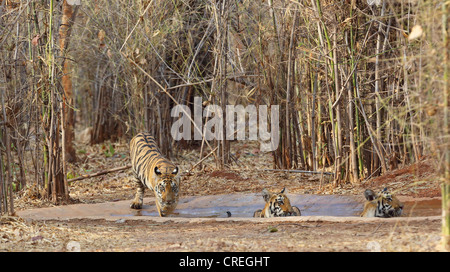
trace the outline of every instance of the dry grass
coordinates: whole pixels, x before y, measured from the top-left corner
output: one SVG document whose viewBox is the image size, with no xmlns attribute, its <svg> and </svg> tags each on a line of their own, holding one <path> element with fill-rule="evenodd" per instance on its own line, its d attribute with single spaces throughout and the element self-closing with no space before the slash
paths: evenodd
<svg viewBox="0 0 450 272">
<path fill-rule="evenodd" d="M 394 223 L 390 221 L 383 223 L 342 223 L 324 222 L 278 223 L 224 222 L 206 221 L 201 224 L 195 223 L 161 223 L 142 221 L 120 221 L 90 220 L 85 219 L 64 221 L 26 222 L 17 218 L 0 218 L 0 251 L 70 251 L 73 244 L 78 245 L 81 251 L 237 251 L 380 251 L 384 252 L 401 251 L 440 251 L 440 224 L 439 220 L 425 222 L 421 221 Z"/>
</svg>

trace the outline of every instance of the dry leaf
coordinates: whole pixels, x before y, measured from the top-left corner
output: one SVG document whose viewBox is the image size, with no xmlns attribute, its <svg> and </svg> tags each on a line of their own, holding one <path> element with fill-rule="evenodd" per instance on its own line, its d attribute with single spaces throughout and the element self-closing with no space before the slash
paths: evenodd
<svg viewBox="0 0 450 272">
<path fill-rule="evenodd" d="M 81 0 L 67 0 L 67 4 L 72 6 L 75 5 L 81 5 Z"/>
<path fill-rule="evenodd" d="M 351 23 L 352 18 L 350 17 L 346 18 L 341 24 L 341 26 L 343 26 L 349 23 L 350 21 Z"/>
<path fill-rule="evenodd" d="M 370 6 L 374 5 L 379 6 L 381 5 L 381 0 L 367 0 L 367 4 Z"/>
<path fill-rule="evenodd" d="M 40 36 L 41 37 L 38 33 L 32 40 L 31 42 L 33 46 L 38 46 L 39 40 Z"/>
<path fill-rule="evenodd" d="M 103 48 L 105 45 L 104 40 L 106 35 L 104 30 L 102 28 L 98 33 L 99 44 L 99 48 Z"/>
<path fill-rule="evenodd" d="M 408 37 L 409 42 L 410 41 L 418 38 L 423 35 L 423 30 L 421 26 L 419 25 L 415 25 L 412 29 Z"/>
</svg>

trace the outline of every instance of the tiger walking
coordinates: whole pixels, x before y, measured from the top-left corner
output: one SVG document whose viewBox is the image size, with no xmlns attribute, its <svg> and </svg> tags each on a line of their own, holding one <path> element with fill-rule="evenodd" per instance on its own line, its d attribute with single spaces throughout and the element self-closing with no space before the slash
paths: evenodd
<svg viewBox="0 0 450 272">
<path fill-rule="evenodd" d="M 130 142 L 130 156 L 133 172 L 137 186 L 136 195 L 130 206 L 132 209 L 141 209 L 143 204 L 143 198 L 146 187 L 154 192 L 156 205 L 158 212 L 161 217 L 165 216 L 173 212 L 178 204 L 180 183 L 180 178 L 178 175 L 179 170 L 177 166 L 167 159 L 163 157 L 157 146 L 154 138 L 149 133 L 138 133 Z"/>
</svg>

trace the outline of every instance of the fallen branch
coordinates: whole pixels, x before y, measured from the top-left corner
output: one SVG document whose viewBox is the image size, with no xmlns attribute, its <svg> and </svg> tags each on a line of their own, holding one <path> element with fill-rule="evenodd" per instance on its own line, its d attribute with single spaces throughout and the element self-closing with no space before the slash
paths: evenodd
<svg viewBox="0 0 450 272">
<path fill-rule="evenodd" d="M 194 169 L 207 158 L 212 154 L 218 149 L 218 146 L 216 146 L 209 154 L 204 157 L 193 166 L 191 168 L 189 171 L 190 172 Z"/>
<path fill-rule="evenodd" d="M 95 177 L 106 174 L 118 171 L 125 170 L 131 168 L 131 165 L 127 165 L 125 166 L 119 167 L 106 170 L 97 173 L 86 175 L 82 175 L 76 178 L 73 178 L 66 181 L 68 182 L 72 182 L 89 178 Z"/>
<path fill-rule="evenodd" d="M 282 172 L 299 173 L 317 174 L 322 174 L 333 175 L 335 174 L 331 172 L 315 171 L 299 170 L 291 169 L 262 169 L 259 171 L 269 171 Z"/>
</svg>

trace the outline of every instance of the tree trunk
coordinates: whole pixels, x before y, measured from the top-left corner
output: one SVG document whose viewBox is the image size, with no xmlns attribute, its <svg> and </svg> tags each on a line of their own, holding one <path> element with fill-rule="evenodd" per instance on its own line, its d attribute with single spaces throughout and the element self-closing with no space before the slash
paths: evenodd
<svg viewBox="0 0 450 272">
<path fill-rule="evenodd" d="M 46 87 L 46 102 L 44 102 L 43 112 L 44 120 L 47 120 L 43 124 L 47 146 L 47 158 L 43 158 L 47 161 L 47 196 L 51 199 L 53 203 L 58 204 L 63 197 L 64 199 L 66 190 L 64 180 L 65 173 L 62 166 L 60 142 L 60 115 L 62 111 L 59 107 L 61 99 L 57 90 L 56 75 L 57 64 L 55 62 L 54 48 L 52 30 L 53 30 L 54 4 L 54 0 L 50 1 L 48 33 L 49 37 L 47 62 L 48 72 L 48 83 Z"/>
<path fill-rule="evenodd" d="M 66 161 L 73 162 L 76 160 L 76 153 L 73 145 L 74 135 L 74 127 L 75 123 L 73 106 L 74 106 L 74 96 L 72 88 L 71 68 L 70 61 L 67 57 L 67 50 L 70 38 L 71 27 L 75 18 L 77 8 L 75 8 L 75 13 L 73 7 L 67 3 L 67 0 L 64 0 L 62 9 L 62 18 L 61 25 L 59 29 L 59 38 L 60 50 L 62 58 L 62 65 L 63 73 L 61 81 L 63 89 L 64 89 L 63 104 L 64 123 L 62 125 L 65 131 L 64 136 L 64 156 Z"/>
</svg>

